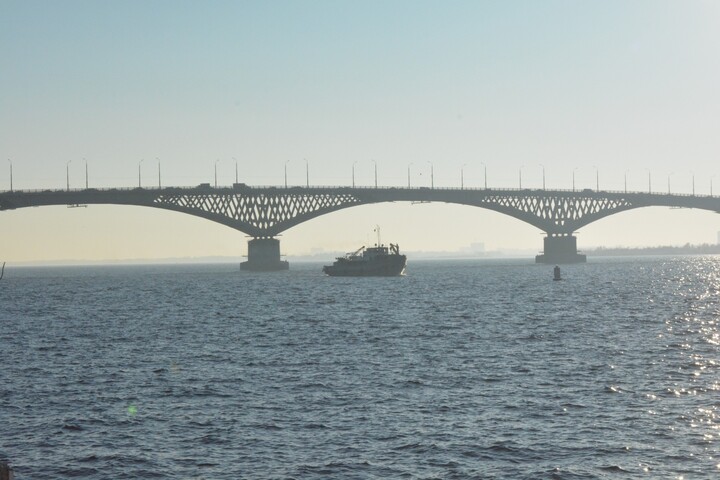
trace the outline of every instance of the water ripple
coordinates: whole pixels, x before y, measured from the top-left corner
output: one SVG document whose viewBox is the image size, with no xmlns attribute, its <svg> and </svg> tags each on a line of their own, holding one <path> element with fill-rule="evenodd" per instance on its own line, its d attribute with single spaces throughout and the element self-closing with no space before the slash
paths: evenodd
<svg viewBox="0 0 720 480">
<path fill-rule="evenodd" d="M 333 279 L 320 275 L 316 266 L 301 265 L 282 275 L 243 275 L 233 266 L 201 266 L 17 269 L 0 284 L 0 346 L 5 355 L 0 377 L 0 457 L 11 462 L 18 478 L 131 478 L 341 478 L 576 479 L 599 478 L 710 478 L 717 475 L 720 452 L 720 259 L 713 257 L 665 259 L 649 258 L 565 267 L 565 282 L 552 282 L 547 267 L 508 262 L 413 263 L 407 277 L 386 279 Z"/>
</svg>

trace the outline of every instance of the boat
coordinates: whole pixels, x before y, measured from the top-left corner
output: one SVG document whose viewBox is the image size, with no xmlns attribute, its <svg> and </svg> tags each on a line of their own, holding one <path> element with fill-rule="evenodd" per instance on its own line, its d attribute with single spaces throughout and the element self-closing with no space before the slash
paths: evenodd
<svg viewBox="0 0 720 480">
<path fill-rule="evenodd" d="M 399 245 L 390 243 L 388 247 L 379 243 L 372 247 L 365 248 L 364 246 L 353 252 L 341 257 L 337 257 L 336 260 L 332 265 L 323 267 L 323 272 L 330 276 L 398 276 L 403 274 L 406 266 L 406 256 L 399 253 Z"/>
</svg>

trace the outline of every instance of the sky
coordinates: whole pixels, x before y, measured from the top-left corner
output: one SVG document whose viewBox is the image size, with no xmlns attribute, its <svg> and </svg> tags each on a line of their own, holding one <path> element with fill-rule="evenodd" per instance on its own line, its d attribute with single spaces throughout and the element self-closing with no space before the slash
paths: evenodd
<svg viewBox="0 0 720 480">
<path fill-rule="evenodd" d="M 0 159 L 0 191 L 9 189 L 11 164 L 14 189 L 65 188 L 68 171 L 71 188 L 84 187 L 86 163 L 90 187 L 132 187 L 138 184 L 155 185 L 160 164 L 163 185 L 189 186 L 212 181 L 217 167 L 219 185 L 234 183 L 236 163 L 241 181 L 250 185 L 283 185 L 285 167 L 290 185 L 304 185 L 307 167 L 311 185 L 351 185 L 353 168 L 356 184 L 372 186 L 375 164 L 380 186 L 407 186 L 429 186 L 432 168 L 436 187 L 459 187 L 461 174 L 467 187 L 489 187 L 540 187 L 544 170 L 547 188 L 571 189 L 574 174 L 577 188 L 619 189 L 647 190 L 649 175 L 653 190 L 691 193 L 708 194 L 714 177 L 720 194 L 720 88 L 720 2 L 708 0 L 548 1 L 188 1 L 0 0 Z M 0 261 L 116 260 L 222 256 L 240 257 L 248 252 L 244 233 L 189 215 L 143 207 L 91 206 L 85 208 L 47 207 L 0 212 Z M 540 251 L 543 232 L 516 219 L 478 208 L 454 205 L 393 203 L 351 208 L 315 219 L 283 232 L 280 249 L 288 255 L 351 250 L 372 240 L 374 225 L 380 225 L 384 238 L 409 251 L 457 251 L 479 242 L 488 250 Z M 579 248 L 716 243 L 720 218 L 712 212 L 658 208 L 633 210 L 595 222 L 577 232 Z"/>
</svg>

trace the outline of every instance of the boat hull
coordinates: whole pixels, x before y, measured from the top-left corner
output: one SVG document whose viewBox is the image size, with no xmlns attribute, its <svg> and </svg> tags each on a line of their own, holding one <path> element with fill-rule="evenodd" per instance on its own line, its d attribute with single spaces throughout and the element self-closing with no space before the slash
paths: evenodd
<svg viewBox="0 0 720 480">
<path fill-rule="evenodd" d="M 406 255 L 390 255 L 383 258 L 372 261 L 347 261 L 339 260 L 332 265 L 323 267 L 323 272 L 330 276 L 350 276 L 354 277 L 371 276 L 398 276 L 403 274 L 406 264 Z"/>
</svg>

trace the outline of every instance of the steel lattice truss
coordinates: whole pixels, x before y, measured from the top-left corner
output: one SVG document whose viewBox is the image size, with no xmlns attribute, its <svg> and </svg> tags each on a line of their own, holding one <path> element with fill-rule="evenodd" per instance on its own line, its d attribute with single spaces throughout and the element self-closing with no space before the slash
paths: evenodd
<svg viewBox="0 0 720 480">
<path fill-rule="evenodd" d="M 340 209 L 363 203 L 352 194 L 271 194 L 261 193 L 252 195 L 244 194 L 184 194 L 160 195 L 154 201 L 155 206 L 177 210 L 202 216 L 228 225 L 254 236 L 262 237 L 275 235 L 306 220 Z"/>
<path fill-rule="evenodd" d="M 490 194 L 475 204 L 507 214 L 532 224 L 548 233 L 555 234 L 570 234 L 577 229 L 603 217 L 639 206 L 623 196 L 599 196 L 559 195 L 537 194 L 533 195 L 509 194 L 505 193 Z"/>
<path fill-rule="evenodd" d="M 422 201 L 437 201 L 472 205 L 491 209 L 514 217 L 534 225 L 550 234 L 568 234 L 589 223 L 605 216 L 635 207 L 634 203 L 623 197 L 570 195 L 566 194 L 553 195 L 545 192 L 526 193 L 502 191 L 415 190 L 407 191 L 355 191 L 351 193 L 337 190 L 323 193 L 313 192 L 297 194 L 280 191 L 276 193 L 253 193 L 204 194 L 184 193 L 158 196 L 154 201 L 155 206 L 177 210 L 205 217 L 228 225 L 254 236 L 272 236 L 300 223 L 330 212 L 362 204 L 399 200 Z"/>
</svg>

